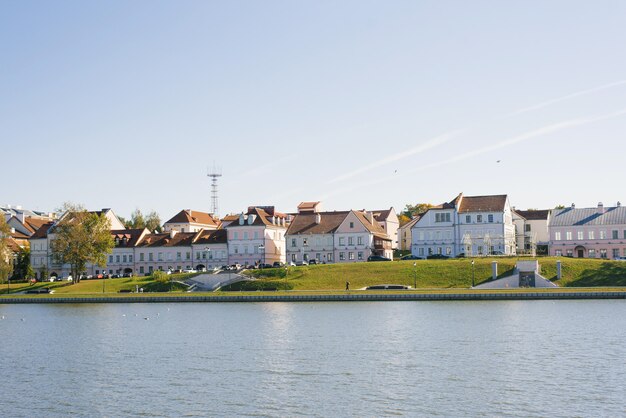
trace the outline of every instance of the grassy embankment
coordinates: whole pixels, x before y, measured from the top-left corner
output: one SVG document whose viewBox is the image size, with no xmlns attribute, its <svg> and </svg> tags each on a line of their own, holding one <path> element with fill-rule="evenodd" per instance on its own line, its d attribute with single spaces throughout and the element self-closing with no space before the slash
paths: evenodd
<svg viewBox="0 0 626 418">
<path fill-rule="evenodd" d="M 143 288 L 145 292 L 170 292 L 170 282 L 161 283 L 156 281 L 150 276 L 140 276 L 140 277 L 109 279 L 97 279 L 81 280 L 81 282 L 76 284 L 69 282 L 39 282 L 33 285 L 26 283 L 10 283 L 10 293 L 13 294 L 33 289 L 50 288 L 58 296 L 63 296 L 75 294 L 80 295 L 104 294 L 118 293 L 121 291 L 130 291 L 134 292 L 137 288 Z M 188 287 L 178 282 L 194 276 L 196 274 L 175 274 L 171 276 L 172 280 L 171 286 L 173 292 L 185 292 Z M 0 286 L 0 294 L 7 294 L 7 286 L 5 284 Z"/>
<path fill-rule="evenodd" d="M 428 289 L 460 289 L 470 287 L 472 282 L 472 268 L 470 259 L 451 259 L 447 260 L 417 260 L 415 268 L 412 261 L 401 261 L 307 266 L 249 272 L 253 276 L 275 282 L 279 288 L 284 288 L 279 284 L 286 281 L 288 288 L 295 290 L 332 290 L 345 289 L 345 282 L 349 280 L 351 289 L 356 289 L 376 284 L 398 284 L 413 286 L 416 276 L 417 288 Z M 563 287 L 626 286 L 626 263 L 602 260 L 561 258 L 562 266 L 562 279 L 556 281 L 556 258 L 546 257 L 539 260 L 542 275 Z M 475 284 L 480 284 L 491 279 L 491 261 L 497 261 L 499 277 L 507 276 L 511 273 L 518 259 L 513 257 L 476 258 L 474 268 Z"/>
<path fill-rule="evenodd" d="M 416 274 L 418 290 L 427 292 L 440 291 L 463 291 L 471 286 L 472 278 L 471 259 L 451 259 L 449 260 L 417 260 L 415 268 L 412 261 L 403 261 L 322 265 L 260 270 L 255 270 L 244 273 L 263 279 L 254 283 L 257 288 L 264 287 L 280 291 L 286 288 L 292 291 L 330 293 L 345 290 L 345 282 L 349 280 L 351 290 L 377 284 L 400 284 L 412 286 Z M 563 278 L 555 283 L 562 287 L 576 288 L 585 287 L 617 287 L 626 286 L 626 263 L 602 260 L 578 259 L 561 258 Z M 77 284 L 43 282 L 30 286 L 26 284 L 11 284 L 11 293 L 43 287 L 48 287 L 54 290 L 54 296 L 64 296 L 103 295 L 103 280 L 84 280 Z M 136 277 L 132 278 L 105 279 L 105 296 L 125 296 L 129 294 L 119 294 L 120 290 L 133 291 L 138 287 L 144 289 L 144 295 L 153 292 L 169 292 L 170 283 L 158 283 L 150 277 Z M 475 259 L 474 273 L 476 285 L 491 279 L 491 262 L 497 260 L 500 278 L 510 274 L 518 258 L 498 258 Z M 540 258 L 541 273 L 549 279 L 556 280 L 556 258 Z M 175 282 L 189 277 L 191 275 L 173 275 L 173 295 L 187 296 L 186 287 Z M 0 294 L 6 294 L 6 286 L 1 286 Z M 46 297 L 47 295 L 31 295 L 35 297 Z M 221 292 L 229 294 L 233 292 Z"/>
</svg>

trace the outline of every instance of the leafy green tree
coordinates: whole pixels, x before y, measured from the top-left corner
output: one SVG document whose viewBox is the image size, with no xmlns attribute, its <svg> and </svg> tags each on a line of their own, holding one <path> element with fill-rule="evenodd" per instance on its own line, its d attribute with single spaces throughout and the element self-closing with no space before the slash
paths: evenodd
<svg viewBox="0 0 626 418">
<path fill-rule="evenodd" d="M 162 232 L 161 220 L 157 212 L 155 211 L 151 211 L 145 218 L 145 228 L 152 232 L 156 231 L 158 232 Z"/>
<path fill-rule="evenodd" d="M 169 281 L 169 277 L 168 274 L 163 271 L 158 270 L 153 272 L 152 276 L 155 281 L 161 283 L 166 283 Z"/>
<path fill-rule="evenodd" d="M 12 256 L 12 252 L 9 247 L 9 241 L 11 232 L 10 228 L 6 222 L 4 215 L 0 215 L 0 280 L 5 281 L 9 278 L 13 270 Z"/>
<path fill-rule="evenodd" d="M 17 254 L 16 264 L 14 269 L 13 276 L 14 279 L 28 279 L 34 277 L 34 272 L 30 263 L 30 247 L 25 247 L 20 249 L 20 250 Z"/>
<path fill-rule="evenodd" d="M 151 232 L 155 231 L 160 232 L 162 231 L 161 222 L 159 215 L 154 211 L 152 211 L 145 216 L 139 209 L 135 209 L 131 215 L 129 220 L 124 221 L 125 227 L 132 229 L 138 229 L 147 228 Z"/>
<path fill-rule="evenodd" d="M 65 204 L 65 213 L 53 230 L 54 237 L 51 243 L 51 250 L 53 258 L 64 264 L 69 264 L 74 283 L 80 282 L 80 275 L 85 269 L 87 263 L 102 266 L 106 266 L 106 257 L 114 249 L 114 240 L 110 233 L 110 222 L 106 217 L 86 211 L 81 205 Z"/>
<path fill-rule="evenodd" d="M 411 218 L 424 213 L 429 209 L 433 207 L 433 205 L 429 203 L 418 203 L 414 205 L 410 204 L 407 204 L 401 214 Z"/>
</svg>

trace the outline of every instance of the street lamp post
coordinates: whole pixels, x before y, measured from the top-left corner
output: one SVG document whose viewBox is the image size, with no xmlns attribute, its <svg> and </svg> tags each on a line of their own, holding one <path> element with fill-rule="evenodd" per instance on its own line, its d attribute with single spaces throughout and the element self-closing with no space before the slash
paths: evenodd
<svg viewBox="0 0 626 418">
<path fill-rule="evenodd" d="M 102 293 L 105 293 L 105 284 L 106 276 L 107 275 L 103 274 L 103 279 L 102 286 L 103 284 L 102 289 Z"/>
<path fill-rule="evenodd" d="M 264 269 L 265 261 L 265 251 L 264 253 L 265 246 L 262 244 L 261 243 L 258 247 L 259 250 L 262 254 L 262 265 Z"/>
<path fill-rule="evenodd" d="M 285 291 L 289 290 L 287 288 L 287 282 L 288 270 L 288 266 L 285 266 Z"/>
<path fill-rule="evenodd" d="M 416 267 L 417 263 L 415 261 L 414 264 L 414 289 L 416 289 L 417 270 Z"/>
<path fill-rule="evenodd" d="M 475 285 L 475 271 L 474 267 L 475 263 L 473 259 L 471 262 L 472 268 L 472 287 L 476 286 Z"/>
</svg>

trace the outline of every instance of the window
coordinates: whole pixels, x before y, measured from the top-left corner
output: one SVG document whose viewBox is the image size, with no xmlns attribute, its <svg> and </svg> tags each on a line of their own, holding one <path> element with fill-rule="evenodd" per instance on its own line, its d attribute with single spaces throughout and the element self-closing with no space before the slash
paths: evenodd
<svg viewBox="0 0 626 418">
<path fill-rule="evenodd" d="M 531 232 L 531 225 L 529 224 L 525 224 L 525 229 L 524 227 L 525 232 Z"/>
<path fill-rule="evenodd" d="M 341 261 L 345 260 L 345 254 L 344 252 L 340 252 L 339 255 L 339 260 Z"/>
<path fill-rule="evenodd" d="M 623 233 L 623 238 L 626 239 L 626 230 L 624 230 Z"/>
<path fill-rule="evenodd" d="M 144 253 L 140 253 L 139 256 L 139 261 L 144 261 Z"/>
<path fill-rule="evenodd" d="M 291 245 L 292 247 L 296 247 L 297 246 L 296 244 L 296 240 L 297 239 L 293 238 L 291 240 Z"/>
<path fill-rule="evenodd" d="M 488 217 L 488 221 L 489 223 L 493 223 L 494 222 L 494 218 L 493 214 L 489 214 Z"/>
<path fill-rule="evenodd" d="M 363 245 L 363 237 L 361 236 L 360 235 L 357 239 L 357 244 L 359 245 Z"/>
<path fill-rule="evenodd" d="M 567 253 L 567 257 L 573 257 L 573 250 L 570 249 L 566 251 Z"/>
<path fill-rule="evenodd" d="M 478 223 L 482 223 L 482 215 L 477 215 L 477 221 Z"/>
<path fill-rule="evenodd" d="M 315 259 L 319 261 L 321 257 L 320 253 L 316 253 L 315 258 Z"/>
<path fill-rule="evenodd" d="M 572 239 L 572 232 L 570 231 L 566 231 L 566 240 L 567 240 L 571 241 Z"/>
<path fill-rule="evenodd" d="M 354 222 L 350 222 L 349 225 L 350 229 L 353 229 L 354 227 Z"/>
<path fill-rule="evenodd" d="M 163 255 L 160 251 L 158 254 L 158 261 L 163 261 Z"/>
<path fill-rule="evenodd" d="M 176 255 L 176 260 L 179 261 L 182 259 L 182 254 L 181 252 L 177 252 Z"/>
<path fill-rule="evenodd" d="M 188 250 L 188 252 L 186 252 L 186 260 L 190 260 L 191 258 L 191 254 Z"/>
<path fill-rule="evenodd" d="M 254 239 L 258 239 L 259 237 L 258 231 L 255 231 L 254 234 Z"/>
<path fill-rule="evenodd" d="M 118 255 L 117 254 L 115 258 L 116 262 L 116 263 L 120 263 L 120 256 Z"/>
<path fill-rule="evenodd" d="M 428 250 L 428 255 L 432 255 L 433 253 L 433 251 L 431 247 L 429 247 Z"/>
<path fill-rule="evenodd" d="M 619 239 L 619 231 L 617 230 L 613 230 L 612 233 L 612 239 Z"/>
<path fill-rule="evenodd" d="M 589 258 L 595 258 L 596 254 L 596 253 L 595 249 L 589 249 L 588 254 L 589 254 Z"/>
<path fill-rule="evenodd" d="M 583 231 L 579 231 L 578 230 L 577 235 L 578 240 L 582 240 L 584 239 L 584 235 Z"/>
<path fill-rule="evenodd" d="M 349 252 L 348 255 L 349 260 L 353 260 L 355 259 L 354 256 L 354 252 Z"/>
<path fill-rule="evenodd" d="M 471 223 L 471 215 L 466 215 L 466 223 Z"/>
<path fill-rule="evenodd" d="M 153 261 L 153 254 L 151 251 L 149 254 L 148 252 L 148 257 L 149 261 Z"/>
<path fill-rule="evenodd" d="M 123 255 L 122 258 L 124 260 L 122 260 L 125 264 L 127 261 L 127 255 Z"/>
<path fill-rule="evenodd" d="M 308 240 L 307 238 L 303 238 L 303 246 L 308 246 Z"/>
<path fill-rule="evenodd" d="M 296 258 L 296 254 L 291 254 L 291 258 L 292 262 L 293 262 L 295 263 L 297 259 Z"/>
<path fill-rule="evenodd" d="M 449 256 L 452 254 L 452 250 L 451 247 L 446 247 L 446 255 Z"/>
<path fill-rule="evenodd" d="M 153 270 L 153 266 L 149 266 L 148 269 L 150 274 L 152 274 Z"/>
<path fill-rule="evenodd" d="M 616 259 L 617 258 L 619 257 L 619 249 L 613 249 L 612 252 L 612 258 Z"/>
<path fill-rule="evenodd" d="M 557 231 L 554 236 L 555 241 L 560 241 L 561 239 L 561 232 Z"/>
<path fill-rule="evenodd" d="M 113 263 L 113 256 L 111 255 L 109 255 L 108 260 L 109 258 L 109 262 L 110 264 Z"/>
<path fill-rule="evenodd" d="M 238 239 L 238 232 L 234 232 L 234 239 Z"/>
<path fill-rule="evenodd" d="M 128 258 L 129 263 L 132 263 L 133 261 L 133 255 L 129 255 Z"/>
<path fill-rule="evenodd" d="M 339 245 L 341 246 L 345 245 L 345 239 L 344 237 L 340 237 L 339 240 Z"/>
<path fill-rule="evenodd" d="M 139 268 L 139 272 L 140 274 L 144 274 L 144 266 L 140 266 Z"/>
<path fill-rule="evenodd" d="M 419 248 L 418 250 L 418 254 L 421 256 L 425 255 L 424 254 L 424 248 Z"/>
<path fill-rule="evenodd" d="M 438 247 L 437 250 L 437 254 L 441 255 L 442 253 L 442 247 Z"/>
<path fill-rule="evenodd" d="M 483 246 L 478 246 L 477 249 L 478 255 L 482 255 L 483 253 Z"/>
<path fill-rule="evenodd" d="M 333 262 L 333 253 L 329 253 L 328 252 L 327 257 L 328 262 Z"/>
<path fill-rule="evenodd" d="M 604 259 L 608 258 L 607 257 L 607 250 L 605 249 L 600 249 L 600 257 Z"/>
<path fill-rule="evenodd" d="M 562 251 L 560 250 L 556 250 L 555 252 L 555 256 L 559 257 L 562 256 Z"/>
<path fill-rule="evenodd" d="M 364 252 L 360 251 L 357 256 L 358 258 L 358 260 L 363 260 L 363 253 Z"/>
<path fill-rule="evenodd" d="M 591 231 L 593 230 L 589 231 L 588 232 L 588 239 L 592 240 L 595 239 L 595 231 Z"/>
<path fill-rule="evenodd" d="M 349 238 L 348 236 L 348 245 L 354 245 L 354 239 L 351 235 Z"/>
<path fill-rule="evenodd" d="M 606 239 L 606 232 L 605 230 L 601 230 L 600 233 L 600 239 Z"/>
</svg>

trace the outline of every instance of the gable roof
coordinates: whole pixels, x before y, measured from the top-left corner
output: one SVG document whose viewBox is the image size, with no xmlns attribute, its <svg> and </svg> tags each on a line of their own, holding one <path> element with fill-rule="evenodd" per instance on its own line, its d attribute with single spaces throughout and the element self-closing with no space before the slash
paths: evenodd
<svg viewBox="0 0 626 418">
<path fill-rule="evenodd" d="M 217 227 L 217 223 L 211 214 L 198 211 L 189 210 L 182 210 L 164 224 L 179 223 L 193 223 L 213 226 Z"/>
<path fill-rule="evenodd" d="M 553 211 L 552 215 L 549 222 L 549 226 L 583 226 L 594 225 L 598 226 L 607 225 L 626 225 L 626 207 L 619 206 L 617 207 L 605 207 L 603 213 L 599 213 L 598 208 L 567 208 Z"/>
<path fill-rule="evenodd" d="M 520 210 L 516 210 L 517 213 L 521 216 L 527 220 L 547 220 L 551 212 L 551 210 L 528 210 L 524 211 Z"/>
<path fill-rule="evenodd" d="M 391 240 L 388 235 L 382 227 L 377 223 L 375 218 L 373 223 L 370 222 L 366 214 L 366 212 L 354 211 L 357 217 L 363 224 L 369 232 L 370 232 L 375 236 L 379 238 L 387 240 Z"/>
<path fill-rule="evenodd" d="M 198 232 L 194 238 L 193 244 L 223 244 L 227 243 L 227 231 L 223 229 L 217 230 L 202 230 Z"/>
<path fill-rule="evenodd" d="M 311 212 L 296 214 L 289 227 L 285 235 L 310 234 L 326 234 L 335 232 L 351 211 L 335 211 L 333 212 L 321 212 L 315 213 Z M 320 223 L 315 222 L 319 214 Z"/>
<path fill-rule="evenodd" d="M 459 213 L 476 212 L 502 212 L 505 208 L 507 200 L 507 195 L 490 195 L 488 196 L 462 196 L 458 210 Z"/>
<path fill-rule="evenodd" d="M 237 219 L 225 227 L 228 228 L 250 226 L 248 223 L 249 216 L 254 215 L 254 220 L 251 226 L 263 226 L 275 228 L 281 228 L 288 227 L 286 221 L 287 215 L 280 213 L 276 212 L 272 215 L 268 213 L 265 209 L 257 207 L 250 207 L 247 212 L 245 216 L 247 217 L 244 225 L 239 225 L 238 219 L 241 215 L 237 216 Z M 285 219 L 285 224 L 284 226 L 277 223 L 273 223 L 271 219 L 275 216 L 278 219 Z"/>
<path fill-rule="evenodd" d="M 48 222 L 49 222 L 49 219 L 37 218 L 32 217 L 28 216 L 30 217 L 25 217 L 23 224 L 27 229 L 33 233 L 39 229 L 42 226 Z"/>
<path fill-rule="evenodd" d="M 136 246 L 139 247 L 167 247 L 190 246 L 196 233 L 186 233 L 178 232 L 172 238 L 170 233 L 148 234 L 145 235 Z"/>
<path fill-rule="evenodd" d="M 410 221 L 403 225 L 399 227 L 400 229 L 407 228 L 411 229 L 421 218 L 423 215 L 423 214 L 421 215 L 417 215 L 413 217 Z"/>
<path fill-rule="evenodd" d="M 40 239 L 47 238 L 48 233 L 55 223 L 56 222 L 50 221 L 44 224 L 39 228 L 37 229 L 33 235 L 31 235 L 30 239 Z"/>
<path fill-rule="evenodd" d="M 143 233 L 148 231 L 144 228 L 139 228 L 137 229 L 113 230 L 112 229 L 111 234 L 117 243 L 115 248 L 128 248 L 136 246 L 141 238 Z"/>
</svg>

